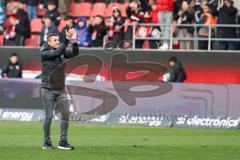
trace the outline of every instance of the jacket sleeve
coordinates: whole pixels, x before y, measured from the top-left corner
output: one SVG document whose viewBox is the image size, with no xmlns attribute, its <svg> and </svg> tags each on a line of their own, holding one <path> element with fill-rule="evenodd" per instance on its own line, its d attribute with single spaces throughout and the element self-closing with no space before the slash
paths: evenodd
<svg viewBox="0 0 240 160">
<path fill-rule="evenodd" d="M 48 50 L 41 52 L 42 61 L 43 60 L 51 60 L 60 56 L 63 54 L 64 54 L 64 53 L 69 42 L 68 38 L 67 40 L 66 38 L 65 41 L 61 43 L 59 47 L 55 50 Z"/>
<path fill-rule="evenodd" d="M 8 66 L 7 66 L 3 68 L 1 72 L 1 76 L 2 78 L 6 76 L 8 75 L 6 74 L 10 71 L 9 70 Z"/>
<path fill-rule="evenodd" d="M 20 69 L 18 77 L 21 78 L 22 78 L 22 67 L 20 65 Z"/>
<path fill-rule="evenodd" d="M 69 58 L 77 56 L 79 53 L 79 48 L 77 43 L 73 43 L 72 49 L 68 49 L 64 52 L 64 56 L 65 58 Z"/>
<path fill-rule="evenodd" d="M 176 82 L 177 78 L 177 73 L 175 69 L 170 69 L 172 70 L 168 73 L 170 73 L 170 77 L 169 82 Z"/>
</svg>

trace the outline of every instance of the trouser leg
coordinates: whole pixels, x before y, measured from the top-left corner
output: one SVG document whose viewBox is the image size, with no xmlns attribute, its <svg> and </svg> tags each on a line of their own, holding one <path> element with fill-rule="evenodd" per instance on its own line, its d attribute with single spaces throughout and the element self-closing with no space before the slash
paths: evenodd
<svg viewBox="0 0 240 160">
<path fill-rule="evenodd" d="M 41 90 L 42 94 L 42 98 L 44 109 L 45 117 L 43 125 L 44 133 L 44 139 L 45 143 L 46 141 L 50 141 L 50 137 L 51 123 L 52 121 L 54 108 L 55 102 L 54 94 L 50 91 L 46 89 L 43 89 Z"/>
<path fill-rule="evenodd" d="M 69 118 L 69 101 L 66 94 L 64 93 L 62 93 L 58 98 L 57 100 L 59 109 L 61 114 L 61 121 L 60 126 L 61 130 L 60 141 L 67 141 L 68 134 Z"/>
</svg>

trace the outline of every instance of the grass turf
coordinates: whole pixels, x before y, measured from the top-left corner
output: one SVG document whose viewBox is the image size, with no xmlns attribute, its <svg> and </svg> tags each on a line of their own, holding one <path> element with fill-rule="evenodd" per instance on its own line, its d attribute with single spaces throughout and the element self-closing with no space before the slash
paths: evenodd
<svg viewBox="0 0 240 160">
<path fill-rule="evenodd" d="M 131 127 L 121 126 L 103 126 L 71 124 L 69 132 L 69 142 L 77 148 L 72 151 L 62 151 L 57 149 L 51 150 L 42 150 L 42 123 L 37 123 L 10 122 L 0 121 L 0 160 L 97 160 L 169 160 L 240 160 L 240 130 L 208 129 L 194 129 L 172 128 Z M 52 139 L 54 146 L 57 146 L 59 135 L 59 126 L 57 123 L 53 123 L 52 130 Z"/>
</svg>

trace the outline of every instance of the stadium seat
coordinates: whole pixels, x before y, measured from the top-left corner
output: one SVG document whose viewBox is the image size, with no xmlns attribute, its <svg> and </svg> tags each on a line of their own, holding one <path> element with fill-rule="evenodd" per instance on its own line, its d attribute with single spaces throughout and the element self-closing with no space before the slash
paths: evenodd
<svg viewBox="0 0 240 160">
<path fill-rule="evenodd" d="M 30 25 L 32 34 L 33 33 L 40 33 L 42 29 L 42 25 L 43 27 L 42 23 L 42 19 L 40 18 L 35 18 L 37 19 L 32 19 Z"/>
<path fill-rule="evenodd" d="M 65 20 L 61 19 L 60 22 L 59 27 L 58 25 L 58 30 L 60 33 L 65 26 L 66 26 L 67 22 Z"/>
<path fill-rule="evenodd" d="M 106 11 L 106 5 L 107 4 L 103 3 L 98 2 L 100 3 L 95 3 L 93 6 L 92 13 L 91 11 L 91 16 L 95 16 L 99 15 L 104 16 Z"/>
<path fill-rule="evenodd" d="M 35 47 L 39 47 L 40 41 L 40 35 L 32 35 L 31 38 L 29 38 L 25 40 L 25 44 L 23 45 L 28 46 Z"/>
<path fill-rule="evenodd" d="M 72 2 L 71 5 L 71 15 L 74 17 L 79 17 L 83 16 L 85 17 L 89 17 L 91 12 L 92 6 L 92 4 L 87 2 L 79 3 Z"/>
<path fill-rule="evenodd" d="M 123 17 L 127 17 L 126 12 L 126 10 L 129 5 L 129 3 L 124 3 L 121 8 L 121 13 Z"/>
<path fill-rule="evenodd" d="M 44 8 L 40 9 L 38 6 L 37 13 L 38 18 L 39 17 L 43 17 L 45 14 L 47 10 Z"/>
<path fill-rule="evenodd" d="M 115 7 L 119 9 L 120 11 L 121 9 L 121 5 L 118 3 L 110 3 L 107 8 L 105 15 L 105 16 L 109 17 L 112 16 L 113 11 L 113 7 L 114 9 Z"/>
<path fill-rule="evenodd" d="M 13 2 L 9 2 L 7 5 L 7 14 L 8 16 L 16 14 L 18 8 L 19 9 L 24 9 L 22 10 L 27 11 L 27 6 L 26 5 L 19 2 L 11 1 Z"/>
<path fill-rule="evenodd" d="M 2 35 L 0 35 L 0 46 L 4 45 L 3 44 L 4 36 Z"/>
</svg>

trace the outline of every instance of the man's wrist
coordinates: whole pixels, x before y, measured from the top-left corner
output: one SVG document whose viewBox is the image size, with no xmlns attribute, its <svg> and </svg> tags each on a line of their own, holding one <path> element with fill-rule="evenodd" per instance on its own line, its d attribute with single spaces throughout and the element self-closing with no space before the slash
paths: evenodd
<svg viewBox="0 0 240 160">
<path fill-rule="evenodd" d="M 70 40 L 67 38 L 65 38 L 64 43 L 65 45 L 69 45 L 68 44 Z"/>
<path fill-rule="evenodd" d="M 77 40 L 76 43 L 74 40 L 73 45 L 74 46 L 78 46 Z"/>
</svg>

